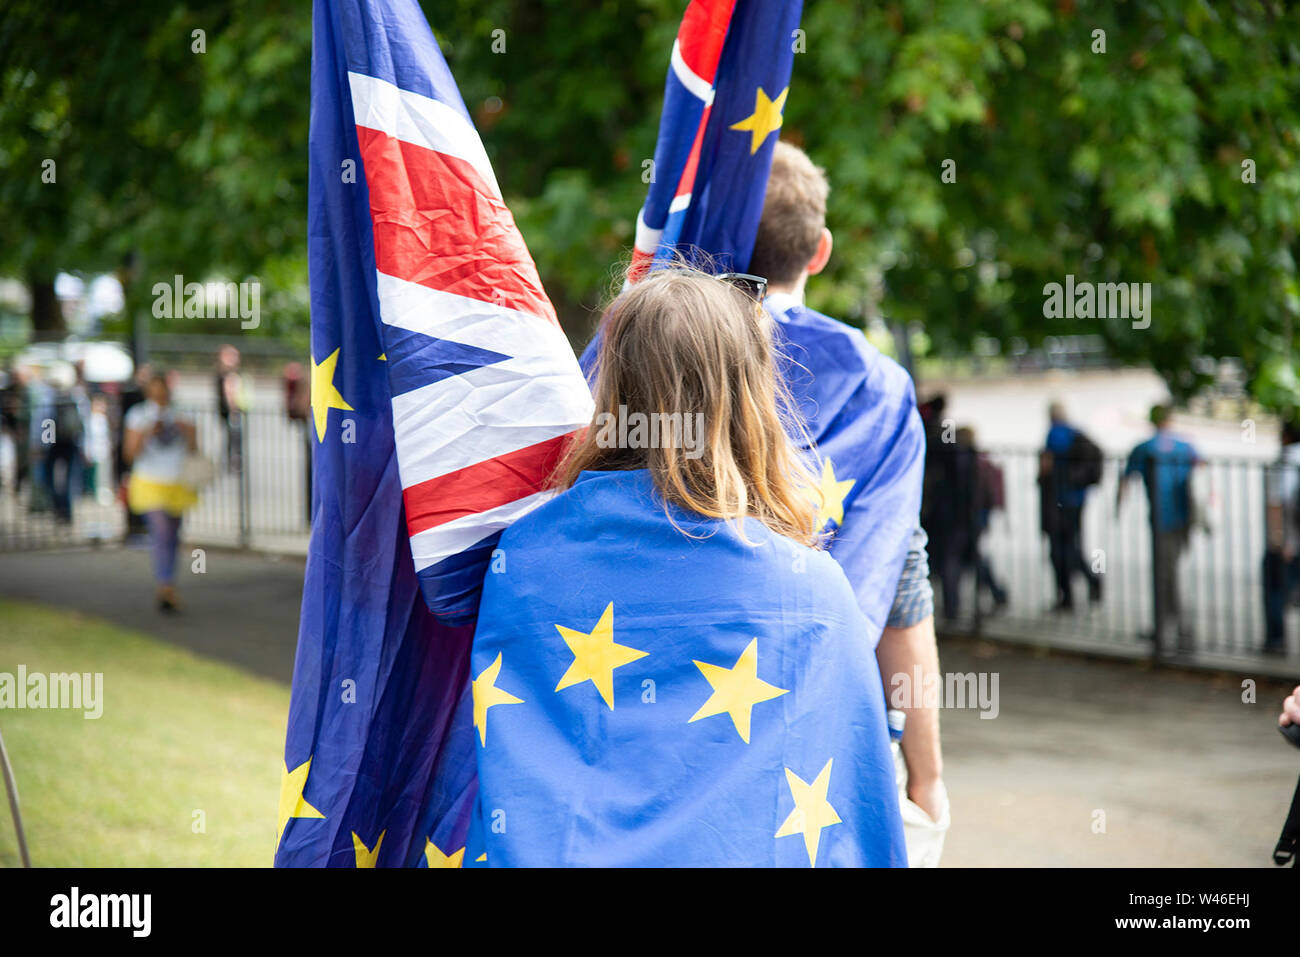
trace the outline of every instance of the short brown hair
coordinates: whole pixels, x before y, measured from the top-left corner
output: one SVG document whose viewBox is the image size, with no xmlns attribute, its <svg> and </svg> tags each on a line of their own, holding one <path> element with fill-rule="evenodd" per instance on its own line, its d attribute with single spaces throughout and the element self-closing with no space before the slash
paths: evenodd
<svg viewBox="0 0 1300 957">
<path fill-rule="evenodd" d="M 800 148 L 779 140 L 775 147 L 763 210 L 748 270 L 778 284 L 794 283 L 816 253 L 825 222 L 829 184 L 824 170 L 816 165 Z"/>
<path fill-rule="evenodd" d="M 597 369 L 594 423 L 571 448 L 552 478 L 555 488 L 569 489 L 583 470 L 648 469 L 661 498 L 697 515 L 738 522 L 755 517 L 774 532 L 807 545 L 820 545 L 820 536 L 814 526 L 818 505 L 817 482 L 791 441 L 790 433 L 806 435 L 776 370 L 770 318 L 757 303 L 729 284 L 689 267 L 675 266 L 654 271 L 619 295 L 605 311 Z M 671 443 L 649 448 L 614 448 L 602 443 L 596 424 L 622 408 L 645 414 L 701 416 L 704 440 L 698 456 L 687 455 Z"/>
</svg>

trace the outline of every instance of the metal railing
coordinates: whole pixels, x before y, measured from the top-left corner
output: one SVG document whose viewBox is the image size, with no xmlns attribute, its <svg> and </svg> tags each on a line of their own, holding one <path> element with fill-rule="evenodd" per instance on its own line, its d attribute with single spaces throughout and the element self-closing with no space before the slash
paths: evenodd
<svg viewBox="0 0 1300 957">
<path fill-rule="evenodd" d="M 1210 531 L 1192 530 L 1178 567 L 1183 615 L 1188 632 L 1181 647 L 1163 647 L 1151 638 L 1155 628 L 1152 537 L 1147 497 L 1140 478 L 1135 478 L 1120 509 L 1115 508 L 1116 488 L 1125 464 L 1120 458 L 1105 459 L 1100 482 L 1089 490 L 1082 512 L 1081 541 L 1083 560 L 1097 569 L 1103 586 L 1099 602 L 1092 603 L 1081 575 L 1074 578 L 1074 611 L 1053 611 L 1057 595 L 1048 539 L 1041 529 L 1038 451 L 1030 449 L 1004 449 L 985 453 L 1002 470 L 1006 507 L 993 513 L 977 544 L 1007 598 L 996 608 L 987 587 L 977 589 L 973 563 L 964 563 L 959 581 L 960 616 L 943 618 L 941 541 L 931 541 L 931 558 L 941 630 L 1135 658 L 1172 658 L 1186 664 L 1228 668 L 1250 665 L 1261 672 L 1300 677 L 1300 615 L 1288 601 L 1285 654 L 1264 656 L 1265 476 L 1268 462 L 1220 459 L 1207 462 Z M 309 535 L 310 445 L 306 423 L 291 420 L 279 409 L 249 409 L 232 439 L 214 407 L 178 407 L 196 422 L 200 448 L 217 466 L 216 478 L 201 492 L 198 505 L 186 513 L 183 535 L 187 542 L 305 553 Z M 50 511 L 31 509 L 29 488 L 16 495 L 8 484 L 0 492 L 0 551 L 123 540 L 126 530 L 125 510 L 119 502 L 105 505 L 84 497 L 77 500 L 72 524 L 59 523 Z"/>
<path fill-rule="evenodd" d="M 280 409 L 250 409 L 235 416 L 229 430 L 214 407 L 176 406 L 177 412 L 190 418 L 196 425 L 199 450 L 215 465 L 214 479 L 200 492 L 198 504 L 185 513 L 183 535 L 188 542 L 305 552 L 310 523 L 310 447 L 305 423 L 290 420 Z M 27 478 L 16 488 L 12 473 L 0 490 L 0 550 L 8 551 L 122 541 L 128 530 L 126 509 L 117 498 L 115 481 L 109 503 L 85 494 L 74 494 L 72 522 L 60 522 L 44 489 L 34 487 L 41 482 L 39 457 L 33 459 Z M 55 481 L 61 481 L 63 467 L 59 465 Z"/>
<path fill-rule="evenodd" d="M 1073 610 L 1060 610 L 1049 539 L 1043 530 L 1037 450 L 997 450 L 986 454 L 1004 473 L 1005 507 L 992 513 L 977 546 L 1006 598 L 999 608 L 988 586 L 977 587 L 974 563 L 964 563 L 959 588 L 961 614 L 944 622 L 938 572 L 943 556 L 931 554 L 941 629 L 1084 651 L 1231 668 L 1249 662 L 1268 672 L 1289 676 L 1300 674 L 1300 620 L 1288 595 L 1284 653 L 1264 656 L 1265 476 L 1269 462 L 1216 459 L 1201 465 L 1208 480 L 1208 530 L 1192 528 L 1177 564 L 1183 634 L 1171 641 L 1172 621 L 1157 632 L 1153 540 L 1148 499 L 1141 475 L 1131 477 L 1122 505 L 1116 508 L 1116 493 L 1127 461 L 1117 457 L 1104 460 L 1101 481 L 1088 491 L 1081 515 L 1081 552 L 1085 563 L 1101 582 L 1100 599 L 1092 602 L 1084 575 L 1072 575 Z"/>
</svg>

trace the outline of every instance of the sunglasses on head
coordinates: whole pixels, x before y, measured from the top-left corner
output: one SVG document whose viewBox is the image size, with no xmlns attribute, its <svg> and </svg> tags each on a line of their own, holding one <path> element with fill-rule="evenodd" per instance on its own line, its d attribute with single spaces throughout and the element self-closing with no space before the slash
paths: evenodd
<svg viewBox="0 0 1300 957">
<path fill-rule="evenodd" d="M 765 298 L 768 284 L 767 278 L 745 273 L 720 273 L 716 278 L 733 286 L 760 303 Z"/>
</svg>

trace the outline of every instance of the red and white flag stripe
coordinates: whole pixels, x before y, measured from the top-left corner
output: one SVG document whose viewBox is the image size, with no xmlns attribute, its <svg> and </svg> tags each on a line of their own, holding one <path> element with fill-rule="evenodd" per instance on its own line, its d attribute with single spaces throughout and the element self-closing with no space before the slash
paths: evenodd
<svg viewBox="0 0 1300 957">
<path fill-rule="evenodd" d="M 593 403 L 570 345 L 563 334 L 523 240 L 506 205 L 477 132 L 456 109 L 372 77 L 349 72 L 359 145 L 370 197 L 380 313 L 384 326 L 486 350 L 508 357 L 410 389 L 392 398 L 397 456 L 417 571 L 473 546 L 550 497 L 543 487 L 572 435 L 590 422 Z"/>
</svg>

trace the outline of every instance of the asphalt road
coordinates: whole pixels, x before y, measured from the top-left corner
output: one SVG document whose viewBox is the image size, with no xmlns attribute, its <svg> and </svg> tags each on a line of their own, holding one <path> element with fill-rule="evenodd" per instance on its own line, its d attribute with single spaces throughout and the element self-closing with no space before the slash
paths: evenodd
<svg viewBox="0 0 1300 957">
<path fill-rule="evenodd" d="M 953 822 L 942 863 L 947 866 L 1222 867 L 1272 867 L 1271 856 L 1300 773 L 1300 754 L 1274 728 L 1285 686 L 1248 674 L 1215 676 L 1150 670 L 1143 665 L 1091 660 L 965 642 L 940 646 L 943 671 L 999 673 L 1000 709 L 996 719 L 981 719 L 977 710 L 944 710 L 942 735 Z M 1256 704 L 1243 703 L 1243 681 L 1255 679 Z"/>
</svg>

